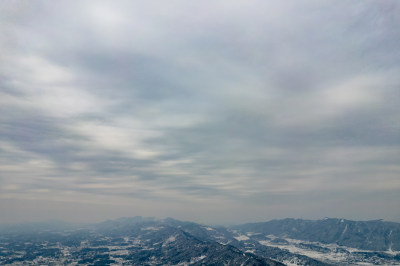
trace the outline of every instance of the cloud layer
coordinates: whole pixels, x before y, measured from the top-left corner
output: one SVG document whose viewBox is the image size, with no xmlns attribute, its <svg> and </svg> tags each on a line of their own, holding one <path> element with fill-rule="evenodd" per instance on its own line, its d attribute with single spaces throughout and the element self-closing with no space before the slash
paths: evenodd
<svg viewBox="0 0 400 266">
<path fill-rule="evenodd" d="M 52 218 L 86 220 L 135 215 L 166 216 L 208 222 L 236 222 L 288 217 L 318 218 L 332 216 L 360 219 L 382 218 L 400 221 L 397 204 L 400 200 L 400 54 L 399 46 L 400 6 L 396 1 L 268 1 L 168 1 L 142 1 L 26 2 L 8 2 L 1 7 L 0 42 L 0 200 L 1 223 Z"/>
</svg>

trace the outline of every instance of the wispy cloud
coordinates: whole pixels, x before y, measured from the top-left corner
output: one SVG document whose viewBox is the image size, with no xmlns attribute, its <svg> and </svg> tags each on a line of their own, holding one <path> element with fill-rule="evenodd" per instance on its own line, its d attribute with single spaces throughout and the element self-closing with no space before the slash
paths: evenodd
<svg viewBox="0 0 400 266">
<path fill-rule="evenodd" d="M 359 219 L 380 218 L 400 220 L 396 204 L 400 199 L 400 138 L 399 49 L 400 5 L 395 1 L 372 1 L 356 2 L 318 1 L 260 2 L 256 1 L 186 2 L 88 1 L 84 3 L 65 1 L 54 3 L 35 1 L 3 4 L 0 10 L 2 17 L 0 47 L 0 211 L 7 212 L 7 221 L 25 220 L 57 216 L 67 218 L 78 212 L 82 220 L 135 214 L 176 217 L 210 222 L 252 220 L 294 216 L 314 218 L 325 216 L 342 216 Z M 55 210 L 57 206 L 68 209 L 67 214 Z M 371 214 L 369 206 L 374 206 L 380 210 Z"/>
</svg>

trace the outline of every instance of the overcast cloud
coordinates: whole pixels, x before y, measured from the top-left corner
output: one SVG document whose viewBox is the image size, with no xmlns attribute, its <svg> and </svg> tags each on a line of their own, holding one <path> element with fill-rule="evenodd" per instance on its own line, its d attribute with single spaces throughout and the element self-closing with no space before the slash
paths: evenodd
<svg viewBox="0 0 400 266">
<path fill-rule="evenodd" d="M 397 0 L 375 1 L 175 1 L 2 1 L 0 12 L 0 222 L 17 222 L 48 219 L 91 221 L 134 215 L 171 217 L 209 223 L 233 223 L 289 217 L 309 218 L 338 217 L 353 219 L 383 219 L 400 221 L 400 4 Z"/>
</svg>

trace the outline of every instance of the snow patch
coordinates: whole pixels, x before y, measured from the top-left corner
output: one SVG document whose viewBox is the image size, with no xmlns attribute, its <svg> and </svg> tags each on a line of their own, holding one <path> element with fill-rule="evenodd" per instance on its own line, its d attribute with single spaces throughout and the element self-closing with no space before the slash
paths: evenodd
<svg viewBox="0 0 400 266">
<path fill-rule="evenodd" d="M 114 251 L 110 251 L 109 253 L 112 257 L 112 255 L 123 256 L 129 255 L 129 251 L 127 250 L 112 250 Z"/>
<path fill-rule="evenodd" d="M 249 240 L 249 237 L 245 235 L 240 235 L 233 238 L 237 239 L 235 240 L 242 241 Z"/>
<path fill-rule="evenodd" d="M 261 233 L 247 232 L 246 231 L 246 235 L 250 237 L 256 235 L 261 235 Z"/>
<path fill-rule="evenodd" d="M 290 266 L 294 266 L 303 265 L 300 263 L 299 262 L 297 258 L 295 258 L 291 260 L 284 260 L 282 261 L 285 265 Z"/>
<path fill-rule="evenodd" d="M 151 227 L 147 227 L 140 229 L 143 231 L 157 231 L 163 228 L 161 227 L 155 227 L 149 226 Z"/>
<path fill-rule="evenodd" d="M 262 240 L 258 241 L 262 245 L 280 248 L 280 249 L 289 251 L 289 252 L 300 255 L 304 255 L 325 262 L 338 264 L 356 260 L 356 265 L 372 265 L 372 261 L 367 261 L 367 258 L 361 260 L 353 253 L 364 252 L 369 252 L 373 253 L 375 251 L 358 249 L 345 246 L 340 246 L 336 244 L 325 244 L 318 242 L 306 241 L 288 238 L 284 238 L 288 243 L 284 244 L 271 242 L 271 240 L 278 238 L 277 236 L 269 235 L 267 236 L 271 239 L 266 240 Z M 287 261 L 282 262 L 288 265 L 297 265 L 297 261 L 292 259 Z M 314 250 L 312 247 L 307 249 L 307 245 L 315 245 L 317 248 L 320 247 L 324 250 Z M 392 252 L 390 250 L 382 253 L 393 255 L 400 254 L 400 252 Z M 396 265 L 400 265 L 396 263 L 394 264 L 391 260 L 389 265 Z"/>
<path fill-rule="evenodd" d="M 348 224 L 347 223 L 341 235 L 341 239 L 343 237 L 346 232 L 348 228 Z"/>
<path fill-rule="evenodd" d="M 170 243 L 175 241 L 176 240 L 176 236 L 171 236 L 167 239 L 166 240 L 163 244 L 162 246 L 164 247 L 165 246 Z"/>
<path fill-rule="evenodd" d="M 191 258 L 190 263 L 191 264 L 193 264 L 204 259 L 205 258 L 207 257 L 204 255 L 202 255 L 198 257 Z"/>
</svg>

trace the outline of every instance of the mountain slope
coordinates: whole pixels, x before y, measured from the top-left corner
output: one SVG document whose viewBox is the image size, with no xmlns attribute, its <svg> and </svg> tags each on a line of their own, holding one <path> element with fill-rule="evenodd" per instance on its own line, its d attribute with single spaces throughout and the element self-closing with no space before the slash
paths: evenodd
<svg viewBox="0 0 400 266">
<path fill-rule="evenodd" d="M 268 222 L 244 224 L 234 227 L 236 229 L 249 232 L 261 233 L 267 235 L 285 236 L 291 238 L 319 242 L 327 244 L 334 243 L 345 246 L 361 249 L 379 251 L 393 250 L 394 251 L 400 251 L 400 223 L 388 222 L 379 220 L 369 221 L 352 221 L 343 219 L 327 218 L 322 220 L 307 220 L 295 219 L 273 220 Z"/>
<path fill-rule="evenodd" d="M 170 218 L 161 220 L 152 218 L 132 217 L 102 222 L 97 224 L 76 226 L 59 223 L 33 224 L 25 224 L 18 226 L 8 226 L 0 228 L 0 265 L 28 264 L 33 265 L 192 265 L 310 265 L 318 266 L 325 265 L 400 265 L 400 252 L 392 251 L 397 247 L 399 224 L 379 221 L 358 222 L 339 219 L 327 219 L 317 221 L 294 219 L 275 220 L 263 223 L 256 223 L 227 227 L 215 227 L 177 220 Z M 355 247 L 367 248 L 371 250 L 360 250 Z M 387 246 L 393 250 L 383 251 Z"/>
<path fill-rule="evenodd" d="M 48 229 L 41 226 L 20 229 L 16 227 L 5 230 L 0 234 L 0 265 L 9 265 L 17 263 L 39 265 L 47 265 L 51 264 L 62 265 L 72 264 L 89 265 L 275 265 L 284 265 L 281 263 L 267 258 L 244 252 L 231 245 L 225 245 L 206 238 L 200 239 L 186 232 L 176 225 L 160 220 L 136 217 L 115 220 L 79 228 L 62 230 L 53 228 Z"/>
</svg>

